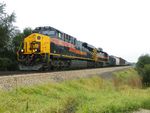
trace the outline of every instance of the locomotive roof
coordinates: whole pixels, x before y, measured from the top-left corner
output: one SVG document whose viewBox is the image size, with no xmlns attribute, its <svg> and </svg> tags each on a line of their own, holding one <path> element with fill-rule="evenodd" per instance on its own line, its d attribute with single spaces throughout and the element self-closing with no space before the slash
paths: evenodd
<svg viewBox="0 0 150 113">
<path fill-rule="evenodd" d="M 33 30 L 54 30 L 59 32 L 70 36 L 74 38 L 74 37 L 70 35 L 59 30 L 53 27 L 49 26 L 45 26 L 41 27 L 37 27 Z"/>
<path fill-rule="evenodd" d="M 68 35 L 68 34 L 61 31 L 53 27 L 49 26 L 40 26 L 42 27 L 37 27 L 32 31 L 45 30 L 54 30 L 67 35 L 72 37 L 72 38 L 76 39 L 76 38 L 70 35 Z M 92 45 L 85 42 L 79 41 L 81 40 L 77 40 L 78 42 L 83 44 L 84 43 L 88 46 L 87 47 L 92 49 L 97 48 Z"/>
</svg>

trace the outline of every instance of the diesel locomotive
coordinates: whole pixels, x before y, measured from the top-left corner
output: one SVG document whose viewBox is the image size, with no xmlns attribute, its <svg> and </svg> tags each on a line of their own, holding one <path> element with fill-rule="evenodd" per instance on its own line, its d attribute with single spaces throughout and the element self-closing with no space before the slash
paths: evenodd
<svg viewBox="0 0 150 113">
<path fill-rule="evenodd" d="M 110 60 L 111 62 L 109 55 L 100 48 L 97 48 L 92 45 L 88 44 L 88 43 L 77 40 L 76 38 L 65 33 L 59 30 L 49 26 L 44 26 L 46 27 L 38 27 L 34 29 L 32 34 L 24 38 L 24 39 L 17 53 L 17 57 L 19 64 L 19 69 L 22 70 L 58 70 L 72 68 L 70 69 L 77 68 L 83 68 L 100 67 L 110 65 Z"/>
</svg>

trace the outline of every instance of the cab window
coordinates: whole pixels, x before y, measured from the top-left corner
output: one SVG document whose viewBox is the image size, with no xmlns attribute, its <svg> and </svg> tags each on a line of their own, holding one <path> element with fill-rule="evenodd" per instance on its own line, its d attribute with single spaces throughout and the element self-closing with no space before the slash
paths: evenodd
<svg viewBox="0 0 150 113">
<path fill-rule="evenodd" d="M 54 31 L 45 30 L 40 32 L 42 33 L 42 34 L 50 36 L 55 36 L 56 34 L 56 32 Z"/>
<path fill-rule="evenodd" d="M 49 36 L 55 36 L 56 32 L 55 34 L 55 31 L 49 31 Z"/>
</svg>

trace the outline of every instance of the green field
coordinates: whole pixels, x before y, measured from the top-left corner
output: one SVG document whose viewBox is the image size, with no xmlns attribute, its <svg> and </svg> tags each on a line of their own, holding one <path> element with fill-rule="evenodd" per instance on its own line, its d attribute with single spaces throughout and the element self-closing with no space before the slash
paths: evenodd
<svg viewBox="0 0 150 113">
<path fill-rule="evenodd" d="M 137 73 L 133 68 L 126 70 L 114 73 L 114 78 L 111 80 L 106 80 L 102 79 L 98 76 L 90 78 L 86 78 L 74 80 L 65 81 L 60 83 L 53 83 L 35 86 L 24 87 L 15 89 L 11 91 L 0 91 L 0 113 L 127 113 L 136 110 L 140 108 L 150 109 L 150 88 L 143 89 L 141 83 L 140 78 Z"/>
</svg>

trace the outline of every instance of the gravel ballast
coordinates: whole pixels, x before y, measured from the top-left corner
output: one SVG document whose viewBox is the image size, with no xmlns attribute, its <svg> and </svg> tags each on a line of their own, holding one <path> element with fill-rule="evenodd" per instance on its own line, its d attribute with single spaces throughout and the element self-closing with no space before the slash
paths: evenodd
<svg viewBox="0 0 150 113">
<path fill-rule="evenodd" d="M 112 72 L 117 71 L 124 69 L 130 68 L 130 66 L 126 66 L 122 67 L 118 67 L 104 68 L 88 69 L 77 70 L 63 71 L 55 72 L 37 73 L 29 74 L 13 75 L 1 76 L 0 79 L 0 89 L 4 89 L 9 90 L 13 88 L 16 88 L 22 86 L 27 86 L 31 85 L 40 84 L 51 82 L 61 82 L 59 81 L 74 79 L 86 77 L 90 77 L 95 75 L 99 75 L 103 78 L 108 78 L 106 79 L 112 78 Z"/>
</svg>

